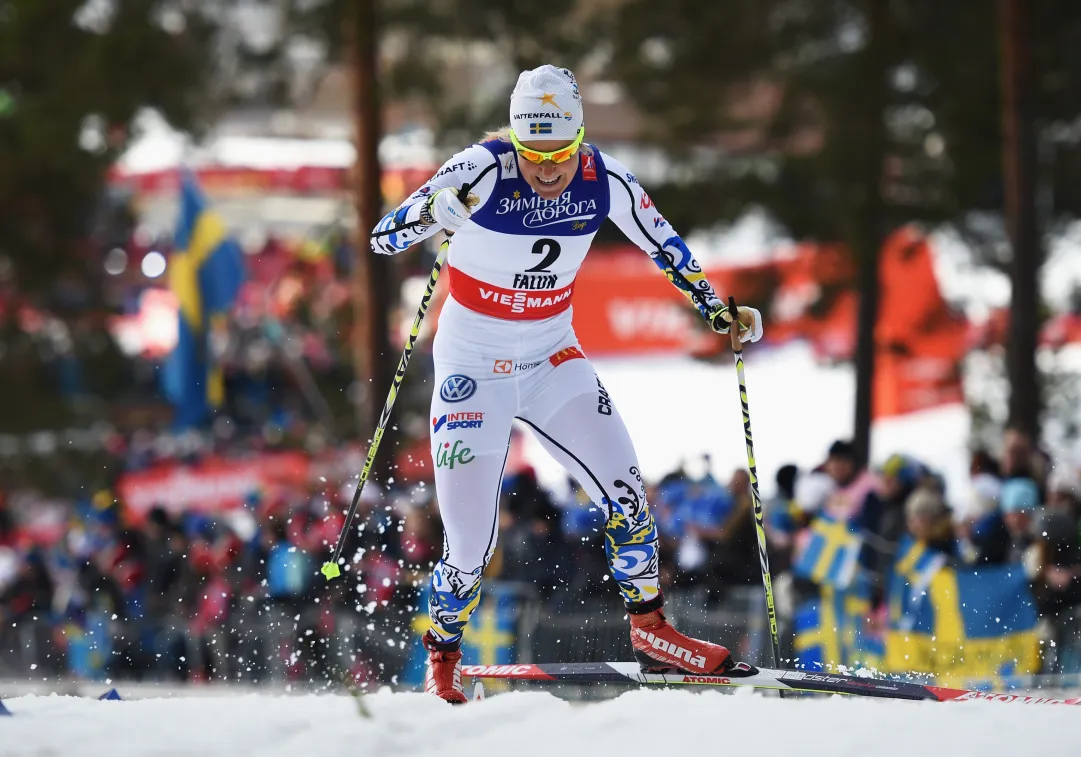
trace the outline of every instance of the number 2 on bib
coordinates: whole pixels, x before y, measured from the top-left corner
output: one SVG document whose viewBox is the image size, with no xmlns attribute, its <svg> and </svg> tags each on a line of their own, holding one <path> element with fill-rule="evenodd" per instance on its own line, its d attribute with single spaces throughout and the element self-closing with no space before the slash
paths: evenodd
<svg viewBox="0 0 1081 757">
<path fill-rule="evenodd" d="M 534 267 L 527 269 L 526 273 L 543 272 L 549 272 L 549 267 L 559 258 L 561 251 L 561 247 L 556 240 L 545 238 L 536 240 L 531 251 L 533 255 L 544 255 L 543 259 Z"/>
</svg>

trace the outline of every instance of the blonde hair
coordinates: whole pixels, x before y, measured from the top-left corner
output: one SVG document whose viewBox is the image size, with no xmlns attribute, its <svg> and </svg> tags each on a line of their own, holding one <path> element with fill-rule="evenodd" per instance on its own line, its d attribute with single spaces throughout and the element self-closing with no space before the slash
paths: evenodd
<svg viewBox="0 0 1081 757">
<path fill-rule="evenodd" d="M 510 135 L 511 128 L 508 124 L 498 129 L 486 132 L 481 141 L 486 142 L 496 140 L 509 143 L 511 142 Z M 587 144 L 583 142 L 578 150 L 586 155 L 593 155 L 593 149 Z"/>
</svg>

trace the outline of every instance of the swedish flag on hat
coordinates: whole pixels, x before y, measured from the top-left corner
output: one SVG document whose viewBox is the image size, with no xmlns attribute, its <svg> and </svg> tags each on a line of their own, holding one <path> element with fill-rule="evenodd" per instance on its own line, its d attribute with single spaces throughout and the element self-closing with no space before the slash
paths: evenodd
<svg viewBox="0 0 1081 757">
<path fill-rule="evenodd" d="M 584 124 L 582 100 L 575 77 L 569 69 L 543 65 L 535 69 L 522 72 L 512 93 L 510 104 L 510 123 L 516 137 L 522 141 L 541 139 L 573 141 Z"/>
</svg>

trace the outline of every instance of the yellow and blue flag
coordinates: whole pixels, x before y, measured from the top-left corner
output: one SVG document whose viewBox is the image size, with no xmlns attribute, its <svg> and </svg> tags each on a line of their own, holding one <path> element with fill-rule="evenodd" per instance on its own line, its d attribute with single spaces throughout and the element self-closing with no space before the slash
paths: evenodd
<svg viewBox="0 0 1081 757">
<path fill-rule="evenodd" d="M 845 591 L 836 590 L 828 584 L 819 587 L 819 596 L 800 605 L 796 610 L 793 623 L 795 634 L 794 649 L 795 653 L 794 666 L 800 669 L 814 670 L 835 669 L 839 666 L 875 669 L 880 664 L 883 654 L 881 635 L 872 625 L 870 617 L 870 592 L 867 586 Z"/>
<path fill-rule="evenodd" d="M 168 260 L 169 284 L 179 303 L 177 346 L 163 365 L 163 385 L 166 395 L 175 407 L 174 425 L 181 428 L 201 425 L 208 420 L 211 408 L 220 407 L 224 398 L 222 370 L 210 357 L 209 340 L 213 331 L 225 328 L 227 316 L 236 300 L 245 277 L 242 251 L 236 240 L 228 234 L 222 219 L 211 209 L 191 172 L 184 172 L 181 179 L 179 216 L 172 253 Z"/>
<path fill-rule="evenodd" d="M 829 586 L 840 591 L 862 587 L 868 580 L 860 564 L 860 556 L 864 542 L 848 523 L 818 516 L 798 539 L 797 547 L 793 560 L 793 572 L 798 576 L 812 581 L 820 586 Z"/>
<path fill-rule="evenodd" d="M 461 647 L 463 664 L 505 665 L 518 662 L 517 649 L 517 629 L 520 611 L 519 596 L 513 588 L 495 582 L 485 588 L 481 595 L 480 603 L 465 628 Z M 431 627 L 427 610 L 432 588 L 428 582 L 419 593 L 415 616 L 412 623 L 412 629 L 415 635 L 412 653 L 399 679 L 402 684 L 419 685 L 423 683 L 428 654 L 421 644 L 421 637 Z M 491 686 L 486 682 L 486 688 L 502 686 L 494 681 Z"/>
<path fill-rule="evenodd" d="M 1036 673 L 1039 667 L 1038 617 L 1028 580 L 1020 564 L 973 567 L 952 567 L 942 555 L 916 540 L 909 539 L 900 546 L 889 589 L 889 627 L 887 632 L 884 667 L 891 672 L 935 674 L 937 684 L 973 687 L 1000 685 L 1012 676 Z"/>
</svg>

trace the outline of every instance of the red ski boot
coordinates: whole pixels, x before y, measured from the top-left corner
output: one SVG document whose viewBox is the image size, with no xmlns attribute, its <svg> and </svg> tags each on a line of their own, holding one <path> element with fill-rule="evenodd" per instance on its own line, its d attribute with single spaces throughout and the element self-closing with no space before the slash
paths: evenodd
<svg viewBox="0 0 1081 757">
<path fill-rule="evenodd" d="M 724 674 L 736 666 L 728 650 L 722 646 L 691 638 L 676 631 L 667 621 L 661 609 L 639 614 L 630 614 L 632 644 L 635 657 L 644 672 L 670 672 L 675 671 L 693 674 Z"/>
<path fill-rule="evenodd" d="M 467 699 L 463 690 L 461 678 L 461 661 L 462 655 L 458 644 L 441 643 L 428 632 L 423 637 L 423 645 L 429 652 L 429 661 L 425 676 L 425 691 L 453 704 L 465 703 Z"/>
</svg>

